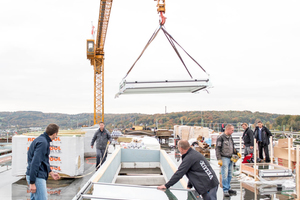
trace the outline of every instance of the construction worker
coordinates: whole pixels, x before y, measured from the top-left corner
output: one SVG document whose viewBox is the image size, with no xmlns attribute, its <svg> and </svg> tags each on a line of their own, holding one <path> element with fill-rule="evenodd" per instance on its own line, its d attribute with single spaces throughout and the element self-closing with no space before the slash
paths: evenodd
<svg viewBox="0 0 300 200">
<path fill-rule="evenodd" d="M 249 128 L 247 123 L 243 123 L 242 126 L 242 127 L 244 130 L 243 136 L 242 136 L 244 143 L 244 155 L 245 157 L 249 154 L 253 153 L 254 140 L 253 131 Z"/>
<path fill-rule="evenodd" d="M 236 161 L 236 159 L 232 159 L 234 155 L 236 155 L 240 158 L 241 158 L 241 154 L 236 151 L 238 150 L 235 149 L 233 140 L 231 135 L 234 131 L 234 129 L 233 125 L 229 124 L 225 126 L 225 132 L 218 136 L 216 144 L 216 156 L 218 160 L 218 163 L 221 167 L 222 182 L 223 190 L 224 197 L 230 197 L 230 195 L 235 195 L 236 191 L 232 190 L 230 184 L 232 176 L 233 168 L 233 161 Z"/>
<path fill-rule="evenodd" d="M 256 140 L 257 140 L 259 152 L 259 157 L 262 161 L 263 159 L 263 149 L 265 154 L 266 160 L 265 160 L 268 164 L 270 161 L 268 146 L 270 143 L 269 139 L 272 135 L 268 128 L 264 126 L 263 125 L 261 121 L 258 121 L 257 126 L 254 132 Z"/>
<path fill-rule="evenodd" d="M 104 122 L 100 122 L 99 124 L 100 128 L 96 131 L 92 139 L 91 143 L 91 147 L 92 149 L 96 140 L 96 150 L 97 154 L 96 159 L 96 166 L 97 170 L 100 166 L 99 167 L 100 161 L 101 158 L 102 160 L 101 164 L 102 164 L 106 161 L 107 153 L 105 153 L 106 149 L 107 148 L 108 148 L 107 144 L 111 143 L 112 139 L 112 138 L 108 130 L 104 128 L 106 127 L 105 126 Z"/>
<path fill-rule="evenodd" d="M 29 185 L 30 195 L 30 200 L 44 200 L 48 199 L 47 194 L 46 179 L 47 181 L 49 174 L 54 180 L 58 180 L 60 178 L 59 174 L 53 172 L 50 168 L 49 160 L 50 148 L 50 142 L 56 138 L 59 130 L 59 126 L 55 124 L 49 124 L 46 129 L 46 131 L 34 140 L 31 144 L 27 153 L 27 159 L 28 163 L 26 175 L 26 179 Z"/>
<path fill-rule="evenodd" d="M 164 190 L 172 186 L 177 183 L 185 174 L 189 180 L 186 188 L 191 189 L 193 186 L 197 192 L 201 195 L 204 200 L 217 200 L 217 191 L 219 182 L 215 173 L 208 162 L 203 155 L 196 151 L 191 148 L 189 142 L 186 140 L 180 140 L 178 143 L 178 149 L 182 156 L 182 162 L 175 173 L 168 182 L 164 185 L 157 187 L 157 189 Z"/>
</svg>

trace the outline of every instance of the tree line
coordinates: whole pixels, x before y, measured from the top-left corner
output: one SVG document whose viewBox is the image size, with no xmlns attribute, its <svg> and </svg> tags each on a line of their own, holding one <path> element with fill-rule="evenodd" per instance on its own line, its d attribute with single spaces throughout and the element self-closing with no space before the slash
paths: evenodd
<svg viewBox="0 0 300 200">
<path fill-rule="evenodd" d="M 152 114 L 154 115 L 137 113 L 119 114 L 105 114 L 105 121 L 107 128 L 111 130 L 114 128 L 129 128 L 135 125 L 147 126 L 152 128 L 157 126 L 160 128 L 173 128 L 174 125 L 181 124 L 193 126 L 200 126 L 202 125 L 215 127 L 223 123 L 225 124 L 230 123 L 247 123 L 254 124 L 258 121 L 262 121 L 268 128 L 274 130 L 300 131 L 300 115 L 283 115 L 268 113 L 245 111 L 186 111 L 184 112 L 175 112 L 163 114 Z M 84 113 L 72 115 L 71 114 L 53 113 L 46 113 L 34 111 L 20 111 L 18 112 L 0 112 L 0 129 L 8 128 L 13 126 L 19 128 L 40 127 L 45 128 L 50 123 L 56 123 L 63 129 L 75 129 L 78 127 L 93 125 L 93 113 Z"/>
</svg>

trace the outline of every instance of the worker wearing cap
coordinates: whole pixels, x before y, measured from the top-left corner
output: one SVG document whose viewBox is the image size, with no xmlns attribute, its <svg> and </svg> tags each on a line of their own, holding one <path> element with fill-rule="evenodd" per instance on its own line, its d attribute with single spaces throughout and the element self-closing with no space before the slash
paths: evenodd
<svg viewBox="0 0 300 200">
<path fill-rule="evenodd" d="M 233 160 L 231 159 L 233 155 L 238 155 L 238 157 L 241 157 L 241 154 L 236 151 L 238 150 L 235 149 L 233 140 L 231 136 L 234 130 L 234 129 L 233 125 L 229 124 L 225 127 L 225 132 L 218 136 L 216 146 L 216 155 L 218 162 L 218 163 L 221 167 L 222 182 L 224 197 L 230 197 L 230 195 L 235 194 L 236 194 L 236 191 L 232 190 L 230 184 L 232 176 L 233 168 Z"/>
<path fill-rule="evenodd" d="M 189 142 L 186 140 L 180 140 L 178 143 L 178 149 L 182 156 L 182 162 L 175 173 L 168 182 L 164 185 L 159 186 L 157 189 L 164 190 L 172 186 L 177 183 L 185 174 L 189 180 L 186 188 L 191 189 L 193 186 L 197 192 L 202 196 L 204 200 L 217 200 L 217 191 L 219 182 L 215 173 L 209 163 L 202 154 L 198 152 L 191 148 Z"/>
<path fill-rule="evenodd" d="M 101 158 L 102 160 L 101 164 L 103 164 L 105 162 L 107 155 L 106 148 L 108 148 L 107 144 L 111 143 L 112 139 L 112 138 L 108 130 L 104 128 L 106 127 L 105 126 L 104 122 L 100 122 L 99 124 L 100 128 L 96 131 L 92 139 L 91 143 L 91 147 L 92 149 L 96 140 L 96 149 L 97 153 L 96 160 L 96 168 L 97 170 L 100 166 L 99 167 L 100 161 Z"/>
</svg>

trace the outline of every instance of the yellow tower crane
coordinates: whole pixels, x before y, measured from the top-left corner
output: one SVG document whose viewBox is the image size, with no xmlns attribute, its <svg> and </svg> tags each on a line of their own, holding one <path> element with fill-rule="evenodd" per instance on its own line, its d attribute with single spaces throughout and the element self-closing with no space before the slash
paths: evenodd
<svg viewBox="0 0 300 200">
<path fill-rule="evenodd" d="M 104 47 L 107 30 L 113 0 L 100 0 L 100 6 L 98 22 L 97 31 L 96 41 L 93 39 L 87 39 L 87 59 L 89 59 L 91 64 L 94 68 L 94 124 L 98 124 L 100 121 L 104 121 Z"/>
<path fill-rule="evenodd" d="M 100 0 L 100 6 L 98 22 L 97 31 L 96 41 L 93 39 L 87 39 L 87 59 L 89 59 L 91 64 L 94 68 L 94 124 L 97 124 L 102 121 L 104 122 L 104 47 L 106 36 L 110 15 L 113 0 Z M 158 8 L 157 10 L 160 14 L 162 23 L 166 22 L 163 14 L 165 11 L 165 0 L 153 0 L 158 2 L 157 6 Z"/>
</svg>

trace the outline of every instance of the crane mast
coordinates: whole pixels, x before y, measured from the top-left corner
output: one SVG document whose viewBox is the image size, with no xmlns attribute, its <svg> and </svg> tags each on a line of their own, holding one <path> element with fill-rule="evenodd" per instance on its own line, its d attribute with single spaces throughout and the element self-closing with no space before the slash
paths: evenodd
<svg viewBox="0 0 300 200">
<path fill-rule="evenodd" d="M 94 68 L 94 124 L 97 124 L 102 121 L 104 122 L 104 47 L 106 36 L 109 20 L 112 4 L 113 0 L 101 0 L 100 5 L 98 22 L 97 31 L 96 42 L 92 39 L 87 39 L 87 59 L 89 59 L 91 64 Z"/>
<path fill-rule="evenodd" d="M 98 22 L 97 31 L 96 41 L 93 39 L 87 39 L 87 59 L 89 59 L 91 64 L 94 68 L 94 124 L 98 124 L 100 121 L 104 122 L 104 47 L 106 36 L 110 15 L 113 0 L 100 0 L 100 5 Z M 153 0 L 157 2 L 157 10 L 160 15 L 160 22 L 162 26 L 165 22 L 166 18 L 162 15 L 165 13 L 165 0 Z"/>
</svg>

